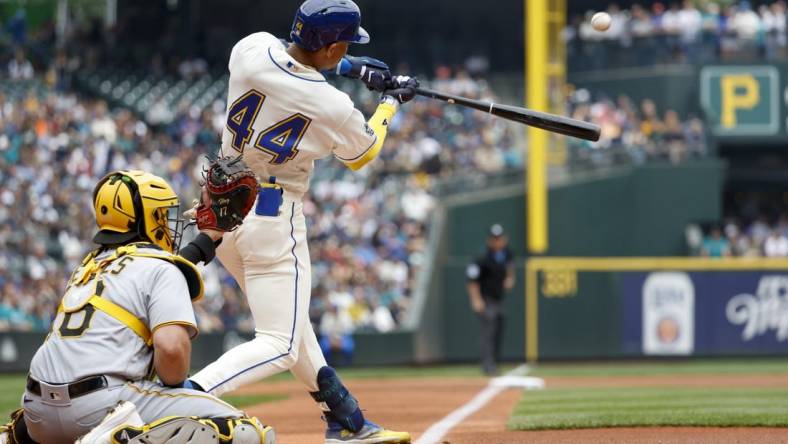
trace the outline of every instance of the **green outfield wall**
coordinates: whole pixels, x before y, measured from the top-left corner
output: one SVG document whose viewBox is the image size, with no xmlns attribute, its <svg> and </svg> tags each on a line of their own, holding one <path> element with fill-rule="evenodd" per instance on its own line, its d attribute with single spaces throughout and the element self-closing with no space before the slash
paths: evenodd
<svg viewBox="0 0 788 444">
<path fill-rule="evenodd" d="M 549 191 L 549 255 L 610 256 L 661 256 L 686 254 L 683 235 L 687 222 L 718 220 L 721 215 L 721 198 L 726 164 L 718 159 L 707 159 L 679 165 L 655 163 L 634 167 L 625 167 L 598 173 L 581 174 L 560 183 L 551 184 Z M 492 223 L 502 223 L 510 238 L 510 245 L 518 257 L 525 257 L 525 196 L 522 185 L 446 197 L 447 211 L 444 234 L 447 238 L 446 264 L 451 265 L 453 260 L 466 261 L 483 250 L 487 230 Z"/>
<path fill-rule="evenodd" d="M 721 199 L 725 167 L 722 161 L 710 159 L 681 165 L 652 164 L 575 177 L 550 186 L 549 256 L 686 256 L 684 229 L 691 222 L 718 220 L 721 216 Z M 524 359 L 525 305 L 523 296 L 528 281 L 524 273 L 525 197 L 522 185 L 446 197 L 444 238 L 436 272 L 428 306 L 434 299 L 443 309 L 440 325 L 443 350 L 434 360 L 460 361 L 478 358 L 478 322 L 470 309 L 466 290 L 465 267 L 475 256 L 483 251 L 487 228 L 494 223 L 501 223 L 509 234 L 518 262 L 517 285 L 506 298 L 505 342 L 502 355 L 508 359 Z M 543 328 L 555 327 L 543 336 L 548 351 L 556 348 L 570 335 L 579 335 L 577 342 L 567 342 L 560 353 L 549 357 L 604 357 L 620 339 L 617 332 L 606 327 L 620 308 L 612 302 L 615 277 L 603 275 L 583 276 L 584 290 L 591 297 L 550 301 L 558 307 L 571 304 L 578 317 L 554 320 L 549 307 Z M 435 328 L 428 325 L 419 328 Z"/>
</svg>

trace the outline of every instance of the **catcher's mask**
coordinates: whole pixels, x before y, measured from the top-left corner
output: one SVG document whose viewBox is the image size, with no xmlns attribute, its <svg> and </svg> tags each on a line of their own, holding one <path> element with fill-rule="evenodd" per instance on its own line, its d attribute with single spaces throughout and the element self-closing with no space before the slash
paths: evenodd
<svg viewBox="0 0 788 444">
<path fill-rule="evenodd" d="M 95 243 L 103 245 L 114 245 L 123 244 L 136 240 L 149 241 L 171 253 L 178 253 L 184 222 L 179 216 L 179 201 L 175 192 L 165 180 L 152 174 L 135 170 L 111 172 L 99 181 L 93 192 L 93 200 L 97 223 L 99 230 L 93 239 Z"/>
</svg>

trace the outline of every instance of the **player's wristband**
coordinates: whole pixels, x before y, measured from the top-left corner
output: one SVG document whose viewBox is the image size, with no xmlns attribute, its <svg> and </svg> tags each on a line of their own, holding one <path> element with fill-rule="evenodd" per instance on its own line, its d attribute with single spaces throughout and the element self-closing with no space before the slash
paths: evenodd
<svg viewBox="0 0 788 444">
<path fill-rule="evenodd" d="M 395 97 L 388 95 L 383 95 L 381 98 L 380 103 L 383 104 L 387 104 L 391 105 L 395 107 L 395 112 L 399 107 L 400 103 L 399 102 Z"/>
<path fill-rule="evenodd" d="M 189 244 L 180 250 L 179 255 L 190 262 L 196 265 L 200 262 L 207 264 L 211 262 L 215 256 L 215 249 L 220 245 L 222 240 L 221 238 L 215 242 L 206 233 L 199 233 Z"/>
</svg>

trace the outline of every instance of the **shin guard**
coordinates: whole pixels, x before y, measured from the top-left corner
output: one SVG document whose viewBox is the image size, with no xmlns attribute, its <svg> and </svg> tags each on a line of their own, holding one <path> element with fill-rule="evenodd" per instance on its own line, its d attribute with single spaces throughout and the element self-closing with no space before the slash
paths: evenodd
<svg viewBox="0 0 788 444">
<path fill-rule="evenodd" d="M 344 428 L 354 432 L 358 431 L 363 427 L 365 422 L 363 414 L 360 409 L 357 401 L 343 384 L 333 368 L 325 366 L 319 370 L 317 378 L 319 391 L 310 393 L 315 401 L 320 402 L 324 402 L 328 407 L 330 411 L 326 413 L 327 420 L 340 423 Z"/>
</svg>

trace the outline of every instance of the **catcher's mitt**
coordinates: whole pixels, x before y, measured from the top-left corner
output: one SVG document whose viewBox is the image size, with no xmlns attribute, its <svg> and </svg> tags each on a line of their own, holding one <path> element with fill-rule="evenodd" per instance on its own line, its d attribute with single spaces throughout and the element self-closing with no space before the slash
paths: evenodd
<svg viewBox="0 0 788 444">
<path fill-rule="evenodd" d="M 252 207 L 257 195 L 259 185 L 255 175 L 252 171 L 239 157 L 228 157 L 213 159 L 204 175 L 205 181 L 200 202 L 196 209 L 196 223 L 200 230 L 209 229 L 228 232 L 233 230 L 239 226 Z"/>
</svg>

